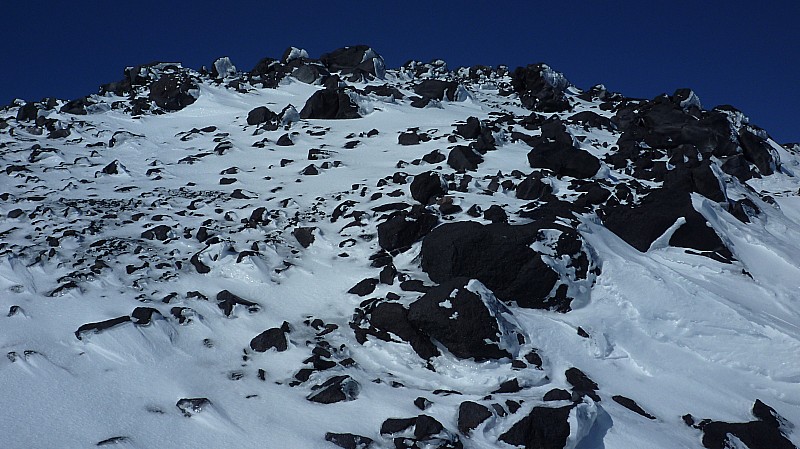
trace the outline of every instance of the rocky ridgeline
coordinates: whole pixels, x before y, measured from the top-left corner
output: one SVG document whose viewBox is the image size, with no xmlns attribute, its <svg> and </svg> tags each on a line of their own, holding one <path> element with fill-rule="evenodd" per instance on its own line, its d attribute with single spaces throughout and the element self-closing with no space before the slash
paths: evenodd
<svg viewBox="0 0 800 449">
<path fill-rule="evenodd" d="M 323 431 L 318 437 L 341 447 L 462 448 L 479 431 L 511 446 L 530 448 L 574 448 L 590 432 L 603 402 L 613 401 L 646 420 L 672 419 L 650 414 L 634 401 L 598 384 L 576 366 L 557 372 L 515 316 L 517 309 L 542 309 L 566 314 L 591 302 L 591 291 L 602 271 L 602 258 L 583 235 L 587 221 L 602 225 L 639 252 L 670 246 L 729 265 L 738 261 L 726 238 L 697 209 L 698 198 L 746 223 L 762 220 L 762 209 L 776 207 L 768 193 L 754 189 L 747 181 L 774 176 L 794 177 L 792 166 L 781 159 L 796 155 L 797 145 L 780 146 L 732 106 L 703 109 L 696 95 L 686 88 L 651 100 L 628 98 L 598 85 L 581 91 L 544 63 L 517 68 L 476 66 L 451 70 L 441 61 L 413 62 L 388 70 L 382 57 L 370 47 L 355 45 L 311 59 L 305 50 L 290 47 L 280 59 L 264 58 L 251 71 L 240 71 L 225 57 L 198 71 L 165 62 L 126 68 L 123 80 L 101 86 L 99 93 L 74 100 L 18 101 L 0 111 L 0 146 L 4 172 L 0 190 L 4 214 L 0 255 L 30 267 L 41 266 L 61 273 L 46 295 L 80 295 L 99 279 L 114 277 L 144 303 L 127 314 L 81 325 L 73 334 L 79 342 L 129 325 L 153 333 L 159 325 L 179 330 L 205 318 L 196 304 L 211 302 L 223 317 L 257 314 L 270 305 L 227 291 L 167 291 L 162 288 L 184 275 L 216 276 L 222 263 L 246 264 L 255 259 L 264 276 L 276 282 L 324 241 L 334 244 L 341 260 L 364 254 L 362 263 L 372 274 L 342 293 L 358 303 L 349 317 L 310 317 L 266 329 L 244 344 L 243 369 L 230 374 L 234 381 L 271 354 L 304 348 L 311 354 L 284 385 L 304 391 L 308 401 L 319 404 L 358 401 L 367 376 L 403 389 L 388 373 L 365 373 L 353 356 L 353 346 L 379 342 L 407 344 L 419 358 L 422 369 L 436 372 L 439 357 L 507 364 L 517 373 L 480 397 L 471 396 L 452 408 L 450 421 L 438 420 L 426 412 L 442 397 L 462 394 L 457 391 L 433 391 L 415 401 L 419 415 L 389 418 L 370 436 Z M 239 152 L 290 147 L 307 138 L 324 142 L 336 132 L 335 119 L 359 121 L 390 103 L 423 112 L 466 101 L 481 103 L 489 112 L 487 118 L 465 117 L 447 129 L 406 128 L 390 139 L 396 147 L 435 147 L 417 159 L 395 161 L 395 171 L 354 180 L 349 191 L 313 191 L 311 205 L 283 194 L 293 182 L 333 172 L 346 176 L 339 152 L 357 149 L 388 133 L 376 128 L 346 135 L 341 149 L 325 143 L 273 165 L 291 172 L 284 184 L 263 174 L 260 190 L 242 181 L 250 168 L 235 165 L 220 171 L 217 189 L 189 179 L 171 187 L 171 165 L 202 165 Z M 233 126 L 251 139 L 247 149 L 225 122 L 181 131 L 168 145 L 194 145 L 175 163 L 156 153 L 139 174 L 114 157 L 115 148 L 149 142 L 141 127 L 104 129 L 96 117 L 115 114 L 137 121 L 190 109 L 211 88 L 245 95 L 294 83 L 319 86 L 310 96 L 285 107 L 258 106 L 237 116 Z M 789 426 L 771 407 L 752 397 L 754 422 L 729 423 L 683 416 L 707 448 L 730 448 L 734 438 L 751 449 L 796 447 L 787 439 Z M 179 398 L 176 406 L 186 418 L 215 409 L 214 398 Z M 514 148 L 525 148 L 516 164 L 497 172 L 494 161 Z M 489 206 L 469 198 L 500 198 Z M 257 379 L 266 380 L 266 370 L 253 368 Z M 25 314 L 21 307 L 13 306 L 8 316 Z"/>
</svg>

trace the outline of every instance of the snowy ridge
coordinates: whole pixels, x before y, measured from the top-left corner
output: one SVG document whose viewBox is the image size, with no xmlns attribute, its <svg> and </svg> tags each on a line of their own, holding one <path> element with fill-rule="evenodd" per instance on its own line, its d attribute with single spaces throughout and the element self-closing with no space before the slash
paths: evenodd
<svg viewBox="0 0 800 449">
<path fill-rule="evenodd" d="M 0 112 L 0 344 L 7 356 L 0 361 L 0 377 L 6 392 L 0 448 L 82 447 L 169 448 L 191 447 L 350 448 L 792 448 L 800 445 L 800 362 L 800 206 L 797 145 L 780 145 L 730 105 L 704 110 L 697 95 L 687 88 L 649 100 L 628 98 L 598 85 L 583 91 L 544 63 L 517 68 L 479 66 L 450 70 L 443 61 L 412 62 L 391 70 L 372 47 L 354 45 L 311 59 L 306 51 L 291 46 L 280 59 L 266 58 L 248 72 L 221 57 L 207 69 L 193 70 L 171 62 L 127 68 L 121 81 L 101 86 L 99 93 L 75 100 L 17 101 Z"/>
</svg>

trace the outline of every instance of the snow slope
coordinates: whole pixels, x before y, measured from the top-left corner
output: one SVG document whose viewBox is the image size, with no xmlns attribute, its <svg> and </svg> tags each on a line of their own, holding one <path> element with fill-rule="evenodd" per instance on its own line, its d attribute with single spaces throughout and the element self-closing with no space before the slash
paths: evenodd
<svg viewBox="0 0 800 449">
<path fill-rule="evenodd" d="M 515 447 L 504 435 L 537 408 L 568 407 L 568 437 L 525 447 L 616 448 L 714 448 L 698 420 L 737 423 L 756 421 L 750 409 L 758 398 L 782 417 L 781 436 L 796 447 L 800 437 L 790 424 L 800 424 L 800 207 L 797 154 L 764 136 L 760 142 L 771 147 L 771 168 L 748 161 L 757 176 L 744 180 L 719 169 L 727 159 L 713 155 L 710 164 L 725 196 L 720 202 L 692 190 L 691 204 L 734 256 L 729 260 L 669 243 L 684 221 L 679 220 L 642 252 L 604 224 L 608 198 L 553 222 L 576 231 L 597 273 L 580 280 L 569 258 L 540 239 L 531 246 L 569 289 L 569 311 L 525 307 L 505 298 L 505 327 L 519 329 L 521 341 L 501 343 L 514 349 L 507 358 L 458 358 L 438 338 L 429 339 L 440 355 L 426 359 L 402 337 L 357 339 L 355 315 L 371 297 L 412 309 L 423 293 L 399 287 L 402 279 L 437 285 L 423 269 L 425 236 L 390 254 L 398 275 L 360 296 L 347 291 L 364 279 L 380 278 L 371 256 L 381 251 L 378 225 L 388 218 L 375 207 L 400 202 L 415 205 L 411 181 L 428 170 L 442 175 L 448 191 L 419 207 L 437 218 L 437 226 L 469 220 L 487 225 L 493 220 L 465 213 L 472 207 L 501 206 L 513 226 L 536 223 L 538 219 L 520 212 L 545 207 L 549 200 L 520 199 L 517 186 L 533 169 L 559 200 L 573 204 L 581 195 L 572 176 L 529 165 L 528 153 L 539 149 L 523 140 L 542 136 L 541 124 L 523 124 L 524 117 L 561 118 L 575 148 L 600 161 L 599 171 L 583 179 L 615 193 L 618 185 L 632 186 L 631 205 L 662 183 L 608 162 L 626 134 L 621 125 L 583 125 L 569 118 L 583 111 L 618 120 L 626 99 L 598 90 L 588 96 L 548 68 L 541 77 L 544 87 L 529 84 L 521 91 L 514 88 L 515 75 L 503 68 L 449 71 L 439 62 L 385 70 L 375 51 L 353 63 L 376 69 L 349 72 L 329 61 L 320 66 L 297 50 L 284 63 L 338 71 L 360 119 L 302 118 L 273 130 L 247 123 L 249 112 L 261 105 L 278 114 L 291 104 L 299 111 L 330 77 L 290 71 L 271 88 L 224 60 L 213 75 L 181 68 L 195 83 L 189 104 L 175 110 L 155 104 L 136 114 L 130 92 L 89 96 L 86 116 L 63 111 L 66 102 L 38 103 L 32 117 L 24 117 L 22 101 L 0 111 L 0 308 L 0 346 L 8 356 L 0 360 L 2 448 L 81 448 L 105 445 L 132 448 L 258 447 L 279 448 L 338 447 L 324 438 L 328 432 L 360 435 L 372 440 L 371 447 Z M 456 131 L 473 116 L 496 142 L 474 169 L 458 170 L 444 160 L 431 163 L 421 159 L 437 149 L 447 158 L 454 146 L 475 143 Z M 414 87 L 427 78 L 458 82 L 459 91 L 414 108 Z M 426 435 L 420 428 L 380 433 L 386 419 L 431 416 L 445 428 Z M 250 341 L 265 330 L 285 326 L 286 350 L 255 351 Z M 342 399 L 323 404 L 309 399 L 333 376 L 350 376 Z M 458 409 L 467 400 L 483 405 L 490 416 L 465 433 Z M 568 108 L 554 111 L 524 96 L 562 90 Z M 734 217 L 732 203 L 746 197 L 754 206 L 746 222 Z M 413 128 L 431 138 L 414 145 L 399 145 L 398 136 Z M 596 393 L 578 385 L 566 374 L 575 367 L 597 385 Z M 730 121 L 733 142 L 746 131 L 759 134 L 739 117 Z M 368 93 L 367 86 L 396 86 L 402 99 Z M 632 398 L 653 419 L 634 413 L 612 397 Z M 488 287 L 472 282 L 485 304 L 496 301 Z M 730 447 L 762 447 L 736 436 L 727 436 Z M 121 321 L 99 331 L 80 327 L 120 317 Z M 194 410 L 176 405 L 186 398 L 207 398 Z M 699 102 L 676 98 L 677 107 L 699 111 Z M 552 389 L 569 390 L 565 399 L 543 400 Z M 134 311 L 141 306 L 157 309 L 143 322 Z M 246 301 L 224 304 L 224 290 Z M 432 403 L 423 412 L 414 400 L 422 396 Z M 310 243 L 297 236 L 299 227 L 314 237 Z M 285 134 L 292 145 L 277 145 Z M 441 212 L 452 203 L 460 210 Z M 687 426 L 687 413 L 698 419 Z"/>
</svg>

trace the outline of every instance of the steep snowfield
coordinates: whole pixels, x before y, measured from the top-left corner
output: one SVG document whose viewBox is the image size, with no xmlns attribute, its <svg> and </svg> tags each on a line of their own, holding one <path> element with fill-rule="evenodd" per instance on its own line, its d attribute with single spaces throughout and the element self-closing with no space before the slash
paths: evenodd
<svg viewBox="0 0 800 449">
<path fill-rule="evenodd" d="M 446 195 L 462 210 L 443 214 L 434 199 L 427 208 L 442 223 L 490 220 L 465 214 L 471 206 L 501 206 L 512 225 L 537 221 L 519 214 L 532 201 L 515 196 L 515 188 L 489 186 L 499 172 L 516 185 L 532 170 L 527 157 L 532 148 L 511 131 L 537 137 L 541 130 L 497 121 L 500 112 L 520 119 L 532 113 L 507 88 L 511 74 L 495 72 L 479 81 L 456 77 L 466 94 L 412 108 L 413 84 L 426 76 L 453 77 L 436 64 L 427 65 L 428 73 L 410 78 L 409 71 L 387 70 L 384 80 L 369 76 L 350 82 L 361 118 L 344 120 L 302 119 L 272 131 L 246 124 L 249 111 L 262 105 L 277 113 L 292 104 L 299 112 L 321 85 L 285 76 L 275 89 L 244 81 L 239 91 L 227 84 L 236 68 L 219 64 L 230 76 L 223 84 L 197 74 L 196 101 L 174 112 L 134 115 L 114 103 L 128 100 L 112 93 L 91 97 L 96 111 L 82 116 L 40 107 L 37 113 L 70 130 L 67 137 L 47 138 L 48 131 L 17 115 L 22 104 L 2 110 L 0 136 L 0 292 L 0 333 L 2 398 L 0 448 L 80 448 L 101 445 L 130 448 L 334 448 L 325 432 L 356 434 L 373 439 L 372 448 L 396 447 L 393 438 L 414 432 L 380 435 L 386 419 L 432 416 L 445 427 L 436 438 L 416 438 L 420 447 L 513 448 L 502 435 L 537 407 L 571 407 L 565 448 L 702 448 L 703 430 L 686 425 L 683 415 L 734 423 L 755 421 L 750 409 L 758 398 L 788 422 L 780 430 L 797 447 L 800 436 L 789 424 L 800 425 L 800 207 L 797 155 L 767 139 L 779 160 L 774 173 L 743 181 L 720 170 L 721 160 L 715 156 L 712 169 L 724 188 L 725 201 L 714 201 L 694 190 L 690 201 L 734 256 L 729 262 L 669 244 L 680 220 L 642 253 L 608 228 L 593 206 L 571 217 L 597 272 L 581 282 L 561 252 L 547 253 L 546 239 L 532 246 L 561 279 L 570 278 L 570 311 L 522 307 L 509 300 L 507 329 L 519 327 L 522 341 L 500 342 L 500 349 L 516 345 L 511 358 L 458 358 L 437 339 L 429 340 L 440 354 L 427 360 L 402 337 L 386 341 L 371 335 L 359 344 L 351 323 L 367 298 L 385 298 L 409 308 L 423 293 L 399 288 L 400 279 L 378 284 L 363 296 L 347 292 L 362 279 L 379 277 L 370 257 L 380 250 L 377 226 L 385 218 L 372 208 L 398 202 L 417 204 L 410 189 L 412 177 L 428 171 L 464 178 L 445 161 L 410 164 L 437 149 L 446 157 L 453 146 L 473 142 L 453 132 L 471 116 L 491 128 L 497 149 L 486 153 L 461 192 L 450 186 Z M 540 114 L 563 118 L 576 146 L 602 161 L 593 181 L 608 186 L 637 183 L 635 199 L 661 184 L 613 167 L 604 158 L 615 151 L 622 130 L 565 121 L 583 110 L 614 118 L 598 98 L 581 99 L 573 86 L 565 91 L 570 110 Z M 397 272 L 428 286 L 436 284 L 421 268 L 423 238 L 391 255 Z M 344 400 L 322 404 L 308 399 L 326 379 L 346 375 L 358 384 Z M 459 429 L 458 407 L 467 400 L 487 406 L 491 416 L 467 434 Z M 287 350 L 254 351 L 251 339 L 288 322 Z M 571 176 L 540 170 L 556 197 L 570 203 L 579 197 Z M 138 306 L 157 309 L 145 325 L 136 317 L 96 332 L 80 326 L 131 315 Z M 729 203 L 747 197 L 758 209 L 745 223 L 731 214 Z M 566 378 L 574 366 L 596 383 L 598 400 Z M 366 86 L 397 86 L 406 97 L 396 100 L 363 93 Z M 415 145 L 398 145 L 398 135 L 414 127 L 432 139 Z M 296 378 L 313 353 L 333 362 Z M 176 404 L 183 398 L 207 398 L 197 412 L 184 413 Z M 654 419 L 636 414 L 613 399 L 617 394 L 633 400 Z M 544 394 L 555 388 L 576 391 L 569 400 L 543 401 Z M 222 290 L 250 302 L 224 310 Z M 310 227 L 314 242 L 304 246 L 293 230 Z M 470 288 L 486 302 L 491 291 L 473 281 Z M 541 357 L 542 369 L 522 356 L 533 351 Z M 165 224 L 163 239 L 142 233 Z M 423 411 L 413 402 L 421 396 L 433 403 Z M 694 94 L 677 105 L 697 108 Z M 495 392 L 514 378 L 519 388 Z M 334 221 L 334 210 L 348 200 L 350 204 Z M 323 150 L 319 160 L 309 160 L 309 150 Z M 288 132 L 292 146 L 275 144 Z M 201 227 L 207 229 L 210 240 L 197 238 Z M 319 175 L 302 174 L 313 163 Z"/>
</svg>

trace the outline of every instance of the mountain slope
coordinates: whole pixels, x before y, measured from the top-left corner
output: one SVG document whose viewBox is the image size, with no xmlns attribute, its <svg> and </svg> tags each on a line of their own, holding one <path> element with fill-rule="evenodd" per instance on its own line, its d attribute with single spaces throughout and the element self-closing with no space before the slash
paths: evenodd
<svg viewBox="0 0 800 449">
<path fill-rule="evenodd" d="M 7 399 L 0 418 L 12 427 L 2 437 L 2 447 L 466 447 L 651 448 L 795 447 L 800 440 L 791 425 L 800 423 L 800 401 L 795 393 L 800 377 L 800 312 L 796 280 L 800 271 L 800 209 L 797 147 L 779 145 L 732 106 L 705 110 L 690 89 L 648 100 L 627 98 L 598 86 L 581 91 L 544 63 L 516 69 L 477 67 L 449 70 L 441 60 L 389 69 L 371 47 L 342 48 L 315 59 L 296 47 L 243 73 L 224 57 L 200 72 L 163 62 L 128 68 L 122 81 L 101 86 L 99 94 L 71 101 L 17 102 L 0 112 L 1 195 L 0 272 L 4 359 L 0 371 Z"/>
</svg>

